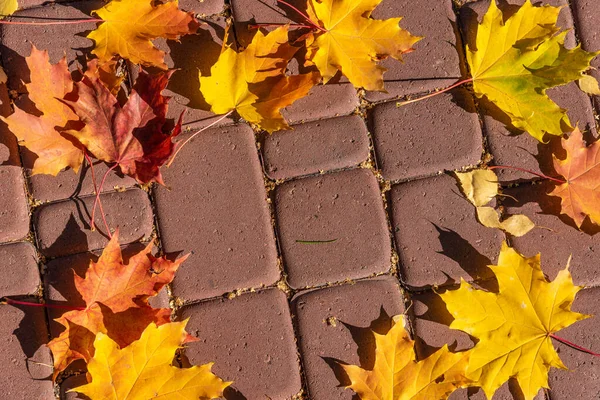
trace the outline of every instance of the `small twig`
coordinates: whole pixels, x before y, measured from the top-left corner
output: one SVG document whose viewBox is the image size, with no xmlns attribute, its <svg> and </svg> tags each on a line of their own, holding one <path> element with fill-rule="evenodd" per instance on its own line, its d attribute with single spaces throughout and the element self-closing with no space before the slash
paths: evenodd
<svg viewBox="0 0 600 400">
<path fill-rule="evenodd" d="M 519 171 L 528 173 L 536 176 L 554 181 L 562 184 L 567 183 L 566 181 L 555 178 L 539 173 L 529 170 L 522 168 L 510 166 L 502 165 L 496 165 L 498 166 L 493 166 L 487 167 L 491 170 L 498 169 L 510 169 L 517 170 Z"/>
<path fill-rule="evenodd" d="M 13 25 L 47 26 L 48 25 L 63 25 L 76 24 L 98 22 L 104 22 L 104 19 L 94 18 L 88 18 L 90 19 L 68 20 L 57 21 L 47 22 L 34 22 L 14 21 L 0 20 L 0 24 Z M 7 17 L 6 15 L 2 17 Z"/>
<path fill-rule="evenodd" d="M 92 211 L 91 220 L 91 230 L 95 230 L 95 214 L 96 208 L 100 200 L 100 194 L 109 173 L 119 165 L 116 163 L 108 169 L 104 175 L 100 184 L 96 191 L 96 196 L 93 207 Z M 108 226 L 105 215 L 101 206 L 101 216 L 104 223 L 107 228 L 107 234 L 111 240 L 112 238 L 112 234 Z"/>
<path fill-rule="evenodd" d="M 313 21 L 311 20 L 309 16 L 301 11 L 297 8 L 286 1 L 282 0 L 277 0 L 278 2 L 287 6 L 303 17 L 310 25 L 319 30 L 322 32 L 327 32 L 327 30 L 323 28 Z"/>
<path fill-rule="evenodd" d="M 296 240 L 296 243 L 307 244 L 320 244 L 336 242 L 339 239 L 332 239 L 330 240 Z"/>
<path fill-rule="evenodd" d="M 457 87 L 462 85 L 473 81 L 473 78 L 469 78 L 464 80 L 463 80 L 456 83 L 444 89 L 429 94 L 422 97 L 410 100 L 405 101 L 401 101 L 396 103 L 397 107 L 399 107 L 416 102 L 430 98 L 446 92 Z"/>
<path fill-rule="evenodd" d="M 77 307 L 62 305 L 51 304 L 39 303 L 28 302 L 10 299 L 8 298 L 1 298 L 0 303 L 5 303 L 11 305 L 20 305 L 36 307 L 40 307 L 56 309 L 71 310 L 85 310 L 85 307 Z"/>
<path fill-rule="evenodd" d="M 577 350 L 591 355 L 596 357 L 600 357 L 600 353 L 596 353 L 591 350 L 588 349 L 573 343 L 563 338 L 557 336 L 553 334 L 549 334 L 550 337 L 564 344 Z"/>
<path fill-rule="evenodd" d="M 173 162 L 181 149 L 198 134 L 208 129 L 217 124 L 233 113 L 234 110 L 231 110 L 220 118 L 213 122 L 207 126 L 197 131 L 184 141 L 182 145 L 178 147 L 174 154 L 165 166 L 170 167 Z"/>
<path fill-rule="evenodd" d="M 248 25 L 249 30 L 250 29 L 259 29 L 260 27 L 281 26 L 287 26 L 285 25 L 295 28 L 299 28 L 314 29 L 313 25 L 298 24 L 282 23 L 260 23 L 258 24 L 254 24 Z"/>
</svg>

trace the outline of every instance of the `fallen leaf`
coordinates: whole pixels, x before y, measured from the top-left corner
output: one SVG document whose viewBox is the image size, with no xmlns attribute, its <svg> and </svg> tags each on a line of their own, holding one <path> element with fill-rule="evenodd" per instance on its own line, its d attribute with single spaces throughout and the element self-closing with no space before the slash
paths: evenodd
<svg viewBox="0 0 600 400">
<path fill-rule="evenodd" d="M 600 88 L 597 79 L 590 75 L 584 75 L 579 79 L 578 83 L 581 90 L 590 95 L 600 95 Z"/>
<path fill-rule="evenodd" d="M 498 294 L 480 290 L 461 279 L 460 289 L 446 291 L 440 295 L 454 319 L 449 328 L 464 331 L 478 340 L 472 351 L 465 376 L 474 381 L 474 385 L 482 387 L 488 399 L 492 398 L 497 389 L 511 378 L 515 378 L 526 400 L 533 400 L 541 388 L 548 388 L 548 372 L 551 367 L 566 369 L 553 346 L 550 335 L 578 321 L 590 317 L 570 310 L 573 300 L 581 287 L 574 285 L 568 267 L 559 272 L 555 280 L 551 282 L 547 281 L 541 268 L 540 254 L 528 259 L 503 243 L 497 266 L 489 266 L 498 281 Z"/>
<path fill-rule="evenodd" d="M 225 43 L 217 61 L 211 68 L 211 75 L 207 77 L 200 76 L 200 89 L 207 103 L 211 105 L 211 111 L 217 114 L 225 114 L 234 110 L 247 121 L 269 132 L 289 128 L 280 111 L 298 99 L 307 95 L 310 90 L 318 81 L 318 74 L 313 73 L 290 76 L 285 75 L 288 62 L 299 48 L 291 45 L 288 40 L 288 26 L 280 27 L 266 35 L 258 30 L 250 43 L 244 50 L 237 52 Z"/>
<path fill-rule="evenodd" d="M 103 62 L 108 61 L 117 56 L 128 59 L 133 63 L 148 66 L 154 66 L 166 70 L 167 66 L 164 61 L 165 53 L 154 46 L 151 41 L 159 37 L 173 40 L 177 40 L 180 36 L 195 33 L 200 25 L 191 12 L 184 12 L 178 9 L 178 1 L 174 0 L 154 5 L 154 0 L 112 0 L 103 7 L 92 12 L 104 21 L 97 28 L 86 36 L 95 41 L 95 47 L 91 52 Z"/>
<path fill-rule="evenodd" d="M 117 66 L 118 62 L 115 60 L 111 60 L 104 62 L 100 62 L 99 59 L 92 59 L 87 62 L 87 68 L 84 74 L 86 76 L 90 79 L 99 79 L 110 91 L 110 92 L 116 96 L 125 78 L 122 74 L 120 77 L 117 73 Z"/>
<path fill-rule="evenodd" d="M 567 155 L 565 159 L 561 160 L 554 156 L 554 169 L 565 178 L 566 182 L 557 186 L 549 195 L 561 197 L 561 212 L 567 215 L 575 221 L 576 225 L 580 228 L 587 216 L 595 225 L 600 225 L 600 141 L 596 141 L 587 147 L 581 131 L 577 126 L 567 139 L 562 138 L 562 145 Z"/>
<path fill-rule="evenodd" d="M 390 56 L 401 61 L 403 54 L 413 51 L 412 46 L 422 38 L 414 36 L 399 26 L 401 18 L 392 18 L 384 20 L 378 20 L 371 17 L 372 12 L 383 0 L 308 0 L 307 13 L 312 22 L 322 28 L 313 33 L 307 40 L 307 64 L 316 66 L 326 84 L 340 70 L 355 87 L 375 91 L 384 91 L 383 73 L 387 70 L 376 63 Z"/>
<path fill-rule="evenodd" d="M 357 393 L 361 400 L 440 400 L 447 399 L 452 392 L 460 388 L 469 386 L 469 382 L 464 376 L 465 369 L 469 358 L 468 352 L 456 353 L 451 353 L 445 345 L 424 360 L 417 361 L 413 342 L 404 327 L 405 321 L 403 315 L 394 317 L 394 323 L 390 330 L 384 335 L 373 332 L 375 339 L 375 359 L 373 369 L 367 370 L 355 365 L 340 364 L 348 376 L 351 382 L 347 387 Z"/>
<path fill-rule="evenodd" d="M 78 98 L 74 90 L 74 84 L 67 66 L 66 58 L 62 58 L 57 64 L 51 66 L 47 51 L 40 51 L 32 45 L 31 55 L 25 58 L 30 71 L 30 83 L 26 84 L 29 99 L 42 114 L 38 116 L 27 112 L 15 105 L 13 114 L 6 118 L 0 117 L 8 125 L 8 129 L 17 137 L 21 145 L 25 147 L 36 155 L 31 174 L 45 174 L 56 175 L 65 168 L 69 167 L 77 173 L 84 157 L 84 149 L 76 139 L 65 133 L 67 125 L 74 131 L 81 128 L 77 115 L 66 105 L 59 100 L 64 98 L 74 101 Z"/>
<path fill-rule="evenodd" d="M 172 154 L 175 146 L 172 140 L 180 131 L 181 119 L 171 133 L 166 132 L 166 116 L 168 99 L 160 93 L 166 88 L 173 71 L 150 75 L 141 70 L 139 75 L 126 103 L 122 108 L 117 99 L 101 81 L 98 76 L 84 76 L 83 80 L 76 83 L 79 96 L 78 101 L 65 101 L 85 125 L 82 130 L 68 132 L 80 141 L 96 158 L 109 163 L 117 163 L 123 173 L 132 177 L 142 184 L 155 181 L 164 185 L 160 168 Z"/>
<path fill-rule="evenodd" d="M 152 242 L 143 250 L 130 258 L 128 263 L 124 265 L 116 231 L 97 262 L 91 262 L 84 279 L 75 274 L 75 286 L 85 302 L 86 306 L 83 310 L 71 310 L 55 320 L 66 328 L 58 337 L 53 339 L 48 345 L 52 351 L 54 359 L 54 378 L 71 363 L 78 359 L 90 360 L 94 354 L 93 344 L 96 334 L 100 332 L 108 335 L 121 346 L 126 346 L 139 338 L 142 332 L 149 323 L 164 324 L 170 321 L 171 309 L 151 308 L 147 299 L 157 295 L 164 286 L 172 281 L 175 273 L 187 256 L 172 262 L 163 257 L 157 259 L 151 255 Z"/>
<path fill-rule="evenodd" d="M 556 24 L 561 7 L 554 7 L 549 5 L 535 6 L 528 0 L 506 21 L 495 0 L 491 0 L 489 8 L 478 28 L 476 39 L 476 48 L 467 47 L 467 59 L 473 79 L 473 87 L 477 97 L 486 97 L 510 117 L 514 126 L 527 132 L 540 141 L 544 140 L 544 134 L 562 135 L 564 131 L 570 129 L 570 122 L 565 110 L 561 108 L 546 95 L 547 89 L 581 79 L 590 67 L 590 61 L 599 53 L 583 51 L 579 46 L 573 49 L 565 49 L 564 41 L 568 31 L 560 31 Z"/>
<path fill-rule="evenodd" d="M 494 208 L 486 206 L 493 199 L 498 195 L 498 179 L 495 173 L 490 169 L 476 169 L 468 172 L 454 172 L 457 178 L 462 191 L 465 196 L 476 208 L 477 219 L 483 225 L 490 228 L 500 229 L 514 236 L 519 237 L 524 235 L 535 228 L 535 224 L 526 215 L 514 215 L 506 217 L 501 222 L 499 213 Z"/>
<path fill-rule="evenodd" d="M 14 12 L 18 10 L 18 1 L 16 0 L 0 0 L 0 19 L 13 14 Z"/>
<path fill-rule="evenodd" d="M 211 372 L 212 363 L 188 368 L 179 368 L 172 365 L 177 350 L 184 344 L 186 336 L 185 328 L 187 321 L 174 322 L 157 326 L 151 322 L 143 332 L 140 338 L 124 348 L 105 334 L 99 332 L 94 342 L 95 354 L 88 364 L 89 383 L 71 390 L 93 399 L 114 400 L 145 400 L 158 398 L 165 399 L 209 399 L 222 398 L 223 390 L 232 383 L 225 382 Z"/>
</svg>

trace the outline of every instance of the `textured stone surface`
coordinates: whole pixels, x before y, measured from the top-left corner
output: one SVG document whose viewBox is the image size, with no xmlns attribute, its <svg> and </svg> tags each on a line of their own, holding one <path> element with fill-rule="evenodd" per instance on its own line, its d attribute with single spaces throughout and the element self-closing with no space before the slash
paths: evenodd
<svg viewBox="0 0 600 400">
<path fill-rule="evenodd" d="M 164 177 L 172 189 L 158 188 L 155 192 L 159 227 L 164 250 L 168 253 L 193 253 L 178 272 L 173 285 L 175 295 L 187 300 L 207 298 L 238 289 L 272 284 L 279 278 L 280 272 L 277 265 L 277 254 L 263 179 L 252 130 L 247 125 L 209 130 L 197 136 L 179 155 L 172 167 L 164 170 Z"/>
<path fill-rule="evenodd" d="M 221 299 L 182 308 L 180 315 L 181 319 L 190 318 L 187 331 L 201 339 L 186 346 L 185 355 L 190 364 L 196 365 L 214 361 L 213 372 L 225 380 L 235 381 L 231 388 L 225 391 L 225 400 L 270 398 L 280 400 L 288 399 L 297 394 L 301 388 L 300 375 L 293 329 L 285 294 L 277 289 L 271 289 L 255 293 L 245 294 L 231 300 Z"/>
<path fill-rule="evenodd" d="M 224 7 L 224 0 L 180 0 L 179 3 L 179 8 L 186 11 L 191 11 L 196 14 L 205 15 L 210 15 L 217 14 L 222 12 Z"/>
<path fill-rule="evenodd" d="M 397 180 L 431 175 L 443 170 L 453 170 L 478 163 L 483 149 L 481 131 L 471 96 L 466 90 L 458 89 L 449 94 L 442 94 L 428 100 L 397 107 L 395 102 L 384 103 L 376 106 L 369 115 L 370 126 L 373 136 L 378 164 L 385 179 Z"/>
<path fill-rule="evenodd" d="M 503 237 L 500 231 L 483 227 L 476 220 L 474 207 L 462 196 L 454 178 L 444 175 L 436 177 L 414 181 L 393 186 L 390 194 L 392 226 L 395 235 L 396 247 L 400 257 L 400 271 L 404 282 L 411 287 L 420 287 L 458 282 L 462 277 L 468 281 L 478 277 L 483 278 L 490 272 L 486 266 L 492 264 L 497 258 Z"/>
<path fill-rule="evenodd" d="M 385 0 L 374 10 L 372 17 L 379 19 L 384 19 L 402 16 L 400 26 L 416 36 L 425 37 L 414 46 L 415 51 L 404 56 L 404 62 L 399 62 L 393 59 L 388 59 L 381 64 L 389 70 L 384 74 L 385 86 L 389 94 L 377 93 L 370 93 L 366 96 L 371 100 L 379 100 L 404 94 L 404 81 L 414 79 L 459 78 L 461 74 L 459 54 L 456 49 L 462 47 L 455 30 L 456 18 L 453 11 L 451 0 L 439 0 L 434 2 L 427 0 L 416 0 L 408 2 L 393 0 Z"/>
<path fill-rule="evenodd" d="M 353 399 L 352 391 L 339 387 L 342 376 L 339 367 L 335 368 L 333 360 L 337 360 L 352 364 L 360 365 L 364 368 L 372 368 L 374 361 L 373 337 L 370 328 L 381 334 L 386 333 L 390 326 L 390 318 L 403 312 L 402 296 L 397 281 L 390 277 L 365 280 L 354 284 L 347 284 L 330 288 L 301 292 L 294 297 L 292 305 L 293 312 L 297 319 L 299 345 L 308 389 L 308 398 L 315 400 Z M 347 383 L 347 378 L 342 381 Z"/>
<path fill-rule="evenodd" d="M 285 179 L 330 170 L 355 166 L 368 158 L 369 152 L 369 140 L 365 124 L 360 116 L 349 116 L 318 121 L 293 126 L 293 130 L 279 131 L 269 135 L 265 135 L 262 148 L 266 174 L 273 179 Z"/>
<path fill-rule="evenodd" d="M 60 400 L 71 400 L 82 399 L 83 397 L 74 392 L 68 393 L 68 391 L 77 387 L 87 384 L 86 374 L 82 374 L 78 375 L 72 376 L 63 381 L 60 386 Z"/>
<path fill-rule="evenodd" d="M 20 167 L 16 166 L 5 165 L 0 167 L 0 182 L 2 182 L 2 196 L 0 196 L 0 242 L 4 242 L 18 240 L 23 238 L 29 233 L 29 212 L 22 171 Z"/>
<path fill-rule="evenodd" d="M 547 275 L 553 280 L 557 273 L 566 266 L 568 259 L 572 256 L 570 267 L 575 283 L 579 285 L 600 285 L 600 279 L 598 275 L 597 262 L 600 252 L 600 229 L 585 223 L 583 232 L 576 229 L 572 220 L 565 216 L 558 217 L 560 210 L 560 198 L 545 195 L 552 190 L 553 185 L 546 183 L 539 185 L 524 184 L 504 192 L 518 200 L 518 204 L 507 196 L 503 202 L 506 208 L 507 213 L 512 214 L 522 213 L 530 217 L 539 228 L 533 230 L 526 235 L 519 238 L 511 238 L 511 242 L 516 249 L 527 256 L 532 256 L 541 252 L 542 267 Z"/>
<path fill-rule="evenodd" d="M 52 369 L 47 366 L 53 364 L 49 351 L 44 345 L 48 342 L 45 315 L 43 308 L 0 306 L 0 349 L 0 365 L 4 366 L 0 377 L 0 387 L 2 387 L 2 398 L 16 400 L 29 400 L 34 399 L 49 400 L 54 398 L 52 384 L 50 380 Z"/>
<path fill-rule="evenodd" d="M 375 273 L 389 271 L 391 253 L 389 235 L 378 183 L 371 171 L 363 168 L 288 182 L 283 184 L 276 189 L 275 209 L 281 249 L 289 284 L 294 288 L 298 288 L 363 277 Z M 332 241 L 328 243 L 305 243 L 316 241 Z"/>
<path fill-rule="evenodd" d="M 17 242 L 0 246 L 0 275 L 2 278 L 0 281 L 0 296 L 31 295 L 35 294 L 40 282 L 37 260 L 37 256 L 34 247 L 28 242 Z"/>
<path fill-rule="evenodd" d="M 98 208 L 96 214 L 96 231 L 91 231 L 89 225 L 95 195 L 81 199 L 74 199 L 45 205 L 36 210 L 34 223 L 37 235 L 40 252 L 47 257 L 54 257 L 101 249 L 108 241 Z M 152 233 L 153 225 L 152 208 L 147 195 L 144 191 L 137 189 L 120 192 L 114 192 L 101 195 L 101 199 L 108 224 L 113 229 L 119 227 L 119 242 L 125 244 L 149 238 Z"/>
</svg>

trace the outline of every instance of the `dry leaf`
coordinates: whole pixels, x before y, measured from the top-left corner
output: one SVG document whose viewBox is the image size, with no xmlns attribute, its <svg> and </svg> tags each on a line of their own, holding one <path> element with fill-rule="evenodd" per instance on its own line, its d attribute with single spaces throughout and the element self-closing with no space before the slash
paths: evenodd
<svg viewBox="0 0 600 400">
<path fill-rule="evenodd" d="M 479 340 L 472 351 L 465 377 L 474 380 L 474 386 L 482 387 L 488 399 L 492 398 L 497 389 L 510 378 L 515 378 L 527 400 L 533 400 L 541 388 L 548 388 L 548 372 L 551 367 L 566 369 L 553 346 L 550 335 L 589 316 L 570 311 L 571 305 L 577 293 L 582 287 L 573 285 L 572 278 L 567 266 L 551 283 L 547 281 L 541 268 L 540 255 L 529 258 L 524 257 L 504 243 L 496 266 L 489 266 L 498 281 L 499 292 L 495 293 L 479 290 L 463 280 L 459 289 L 448 291 L 440 295 L 454 319 L 449 328 L 463 331 Z"/>
<path fill-rule="evenodd" d="M 185 322 L 172 322 L 157 327 L 153 322 L 142 333 L 140 339 L 123 348 L 108 336 L 99 332 L 94 342 L 95 352 L 94 357 L 88 362 L 88 375 L 92 382 L 72 390 L 93 399 L 113 400 L 184 399 L 213 399 L 222 397 L 223 391 L 232 382 L 225 382 L 211 372 L 212 363 L 188 368 L 178 368 L 172 365 L 176 352 L 186 341 Z"/>
<path fill-rule="evenodd" d="M 503 111 L 509 115 L 514 126 L 527 132 L 542 142 L 545 134 L 563 135 L 563 127 L 567 129 L 571 126 L 566 113 L 545 94 L 547 89 L 581 79 L 590 66 L 590 62 L 598 53 L 584 52 L 579 46 L 569 50 L 564 47 L 564 41 L 568 31 L 559 32 L 556 22 L 561 8 L 547 5 L 537 7 L 527 0 L 519 10 L 506 20 L 496 4 L 496 0 L 491 0 L 489 9 L 478 28 L 476 40 L 476 48 L 467 47 L 467 59 L 473 79 L 473 88 L 478 97 L 486 97 Z"/>
<path fill-rule="evenodd" d="M 414 36 L 399 26 L 401 18 L 392 18 L 385 20 L 377 20 L 370 17 L 372 12 L 383 0 L 308 0 L 307 10 L 308 16 L 321 30 L 315 32 L 307 39 L 307 64 L 317 66 L 326 84 L 340 70 L 355 87 L 376 91 L 384 91 L 383 73 L 387 70 L 376 63 L 390 56 L 401 61 L 403 54 L 413 51 L 412 46 L 422 38 Z"/>
</svg>

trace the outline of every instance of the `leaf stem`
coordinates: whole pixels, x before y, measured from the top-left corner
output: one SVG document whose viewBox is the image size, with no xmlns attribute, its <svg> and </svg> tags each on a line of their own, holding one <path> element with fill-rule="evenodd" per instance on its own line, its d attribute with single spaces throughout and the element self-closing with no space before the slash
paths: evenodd
<svg viewBox="0 0 600 400">
<path fill-rule="evenodd" d="M 76 24 L 98 22 L 102 22 L 105 20 L 97 18 L 87 18 L 89 19 L 69 20 L 62 20 L 47 22 L 42 22 L 36 21 L 32 22 L 16 21 L 0 20 L 0 24 L 13 25 L 31 25 L 36 26 L 59 25 L 63 25 Z"/>
<path fill-rule="evenodd" d="M 10 299 L 8 298 L 3 298 L 0 300 L 0 304 L 5 303 L 11 305 L 20 305 L 36 307 L 41 307 L 54 309 L 73 310 L 85 310 L 85 307 L 77 307 L 62 305 L 39 303 L 28 302 Z"/>
<path fill-rule="evenodd" d="M 457 87 L 462 85 L 473 81 L 473 78 L 467 78 L 469 79 L 462 80 L 444 89 L 429 94 L 422 97 L 410 100 L 405 101 L 401 101 L 396 103 L 397 107 L 399 107 L 416 102 L 430 98 L 446 92 Z"/>
<path fill-rule="evenodd" d="M 550 332 L 549 336 L 554 339 L 568 346 L 580 351 L 591 355 L 596 357 L 600 357 L 600 353 L 596 353 L 591 350 L 578 345 L 571 342 L 563 338 L 557 336 L 551 333 Z"/>
<path fill-rule="evenodd" d="M 109 173 L 119 165 L 116 163 L 108 169 L 105 173 L 99 186 L 96 190 L 96 196 L 92 210 L 91 221 L 91 229 L 95 231 L 95 213 L 97 205 L 100 203 L 100 195 L 105 182 Z M 107 229 L 107 234 L 111 240 L 112 239 L 112 235 L 103 210 L 101 204 L 100 206 L 102 219 Z"/>
<path fill-rule="evenodd" d="M 259 29 L 260 27 L 281 26 L 289 25 L 291 27 L 297 28 L 301 28 L 314 29 L 313 25 L 300 24 L 280 23 L 259 23 L 257 24 L 252 24 L 247 27 L 250 29 Z"/>
<path fill-rule="evenodd" d="M 87 151 L 84 154 L 87 161 L 90 167 L 91 172 L 92 176 L 92 181 L 94 188 L 94 193 L 97 194 L 98 192 L 96 177 L 94 168 L 93 163 Z M 105 215 L 102 204 L 101 200 L 98 200 L 98 205 L 100 209 L 100 211 L 103 216 Z M 110 232 L 110 228 L 107 223 L 105 218 L 103 218 L 104 223 L 107 231 Z M 94 222 L 93 217 L 90 222 L 90 226 L 94 227 Z M 93 215 L 95 210 L 93 210 L 92 213 Z"/>
<path fill-rule="evenodd" d="M 327 32 L 327 30 L 323 28 L 313 21 L 311 20 L 309 16 L 301 11 L 297 8 L 286 1 L 284 0 L 277 0 L 278 2 L 287 6 L 303 17 L 311 26 L 321 31 L 322 32 Z"/>
<path fill-rule="evenodd" d="M 497 166 L 493 166 L 487 167 L 491 170 L 498 169 L 510 169 L 517 170 L 519 171 L 528 173 L 539 177 L 551 180 L 555 182 L 563 184 L 568 182 L 563 180 L 551 177 L 546 175 L 522 168 L 510 166 L 503 165 L 499 165 Z"/>
<path fill-rule="evenodd" d="M 212 127 L 220 122 L 233 113 L 234 110 L 232 110 L 222 116 L 218 119 L 207 126 L 197 131 L 184 141 L 182 145 L 178 147 L 174 154 L 165 166 L 170 167 L 173 162 L 181 149 L 197 135 L 202 132 Z"/>
</svg>

